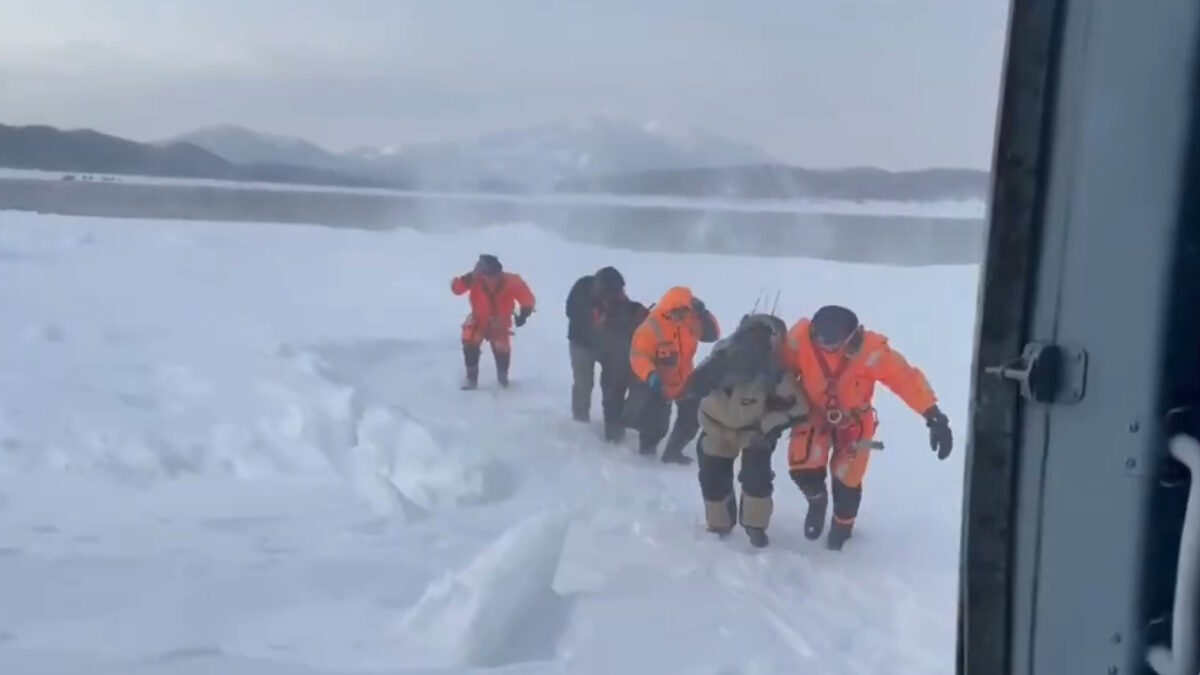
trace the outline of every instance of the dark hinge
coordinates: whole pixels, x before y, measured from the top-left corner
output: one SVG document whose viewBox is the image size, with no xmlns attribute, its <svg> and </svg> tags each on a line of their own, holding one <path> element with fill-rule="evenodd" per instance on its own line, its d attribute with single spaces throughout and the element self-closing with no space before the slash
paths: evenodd
<svg viewBox="0 0 1200 675">
<path fill-rule="evenodd" d="M 1079 402 L 1085 395 L 1088 356 L 1085 350 L 1077 347 L 1043 343 L 1031 343 L 1026 345 L 1020 357 L 1000 366 L 985 367 L 985 373 L 1002 377 L 1018 383 L 1021 394 L 1025 399 L 1044 404 L 1072 405 Z"/>
</svg>

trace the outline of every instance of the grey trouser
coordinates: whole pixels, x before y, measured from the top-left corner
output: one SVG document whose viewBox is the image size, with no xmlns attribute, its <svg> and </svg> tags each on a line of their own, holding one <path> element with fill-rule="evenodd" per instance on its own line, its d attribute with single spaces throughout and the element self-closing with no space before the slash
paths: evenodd
<svg viewBox="0 0 1200 675">
<path fill-rule="evenodd" d="M 595 368 L 598 363 L 601 367 L 600 382 L 604 419 L 615 422 L 619 419 L 629 381 L 630 366 L 627 358 L 619 358 L 617 354 L 607 355 L 598 350 L 570 342 L 570 355 L 573 377 L 571 404 L 573 414 L 577 417 L 586 417 L 590 413 L 592 394 L 595 384 Z"/>
</svg>

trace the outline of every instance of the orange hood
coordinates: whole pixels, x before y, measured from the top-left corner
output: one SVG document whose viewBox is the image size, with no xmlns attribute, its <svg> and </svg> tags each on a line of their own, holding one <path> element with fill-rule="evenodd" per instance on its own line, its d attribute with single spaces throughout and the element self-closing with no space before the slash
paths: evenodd
<svg viewBox="0 0 1200 675">
<path fill-rule="evenodd" d="M 653 309 L 654 315 L 664 320 L 670 321 L 666 316 L 668 313 L 682 308 L 690 310 L 693 302 L 693 294 L 690 288 L 680 286 L 676 286 L 667 291 Z"/>
</svg>

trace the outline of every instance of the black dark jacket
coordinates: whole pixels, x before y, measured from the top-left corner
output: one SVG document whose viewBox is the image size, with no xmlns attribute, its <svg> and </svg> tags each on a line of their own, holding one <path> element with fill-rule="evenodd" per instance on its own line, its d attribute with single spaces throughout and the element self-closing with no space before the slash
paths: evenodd
<svg viewBox="0 0 1200 675">
<path fill-rule="evenodd" d="M 583 347 L 613 354 L 624 352 L 626 359 L 633 332 L 648 314 L 647 308 L 641 303 L 629 299 L 623 295 L 603 300 L 593 295 L 593 275 L 588 275 L 577 280 L 570 290 L 566 303 L 566 314 L 568 318 L 568 340 Z"/>
<path fill-rule="evenodd" d="M 571 288 L 568 294 L 566 302 L 566 315 L 568 319 L 568 341 L 590 348 L 594 347 L 595 339 L 593 322 L 594 298 L 592 292 L 594 281 L 594 275 L 587 275 L 578 279 Z"/>
</svg>

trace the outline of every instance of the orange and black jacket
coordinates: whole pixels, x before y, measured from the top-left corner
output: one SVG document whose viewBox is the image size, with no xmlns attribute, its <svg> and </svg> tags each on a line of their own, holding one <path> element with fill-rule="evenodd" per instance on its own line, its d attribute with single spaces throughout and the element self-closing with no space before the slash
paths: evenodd
<svg viewBox="0 0 1200 675">
<path fill-rule="evenodd" d="M 781 358 L 785 368 L 798 377 L 814 409 L 820 411 L 838 410 L 851 415 L 864 413 L 872 409 L 876 383 L 882 383 L 918 414 L 923 414 L 937 403 L 937 398 L 923 372 L 911 364 L 897 351 L 891 348 L 886 337 L 874 331 L 864 330 L 839 351 L 830 354 L 814 345 L 809 332 L 810 320 L 803 319 L 793 326 L 781 347 Z"/>
<path fill-rule="evenodd" d="M 684 393 L 694 369 L 694 360 L 699 342 L 715 342 L 720 336 L 720 327 L 715 317 L 706 310 L 698 313 L 694 309 L 694 296 L 688 287 L 674 287 L 665 294 L 634 333 L 630 351 L 630 364 L 638 380 L 646 383 L 651 373 L 657 372 L 662 383 L 664 397 L 672 400 L 680 398 Z M 686 310 L 683 320 L 673 320 L 670 315 L 677 310 Z"/>
<path fill-rule="evenodd" d="M 512 326 L 514 309 L 519 305 L 522 309 L 532 311 L 535 304 L 535 296 L 521 276 L 513 273 L 505 272 L 493 278 L 477 274 L 471 274 L 469 283 L 463 276 L 453 278 L 451 282 L 451 291 L 456 295 L 468 294 L 472 315 L 476 321 L 482 324 L 492 322 L 499 327 L 508 328 Z"/>
</svg>

